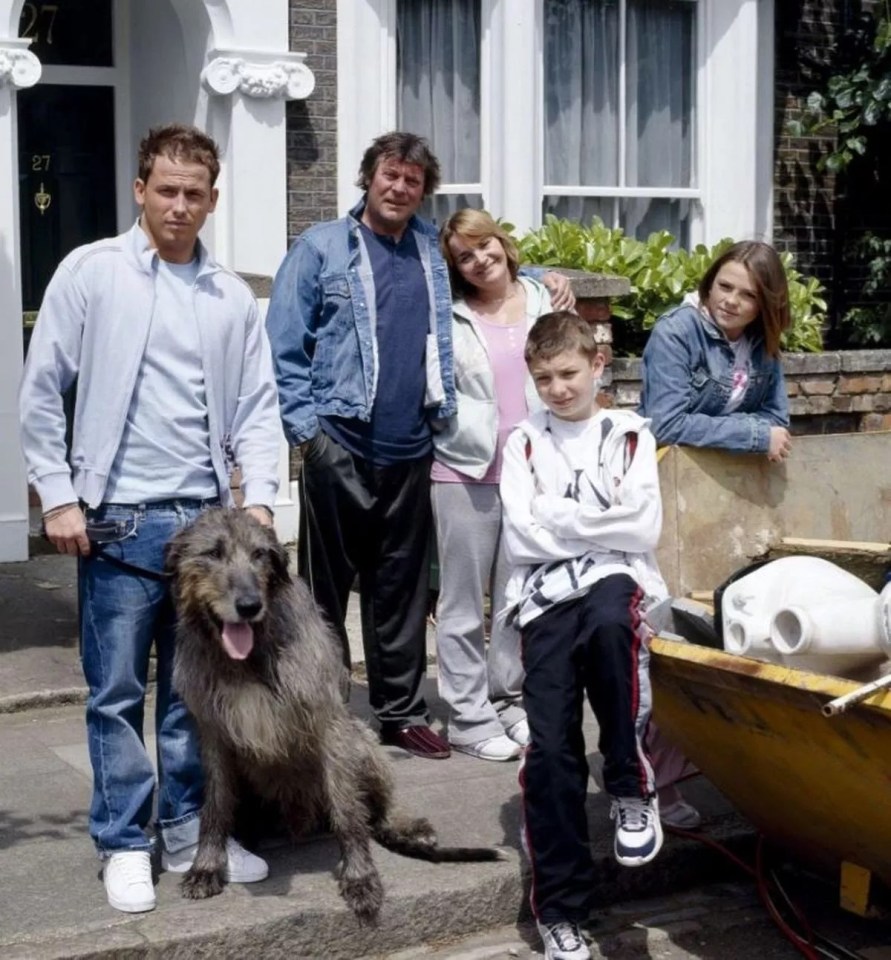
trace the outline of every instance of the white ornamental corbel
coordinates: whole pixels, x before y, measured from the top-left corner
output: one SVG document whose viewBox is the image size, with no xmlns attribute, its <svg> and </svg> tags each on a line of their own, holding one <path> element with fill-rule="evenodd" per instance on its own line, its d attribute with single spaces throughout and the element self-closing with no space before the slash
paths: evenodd
<svg viewBox="0 0 891 960">
<path fill-rule="evenodd" d="M 22 49 L 0 47 L 0 87 L 8 84 L 17 89 L 21 89 L 34 86 L 40 78 L 42 70 L 42 66 L 39 59 L 30 51 Z"/>
<path fill-rule="evenodd" d="M 266 62 L 251 62 L 240 56 L 227 55 L 216 57 L 207 64 L 201 75 L 202 82 L 210 92 L 220 95 L 231 95 L 237 91 L 246 96 L 262 99 L 280 98 L 287 99 L 302 99 L 308 97 L 314 88 L 315 78 L 311 70 L 298 60 L 273 60 Z"/>
</svg>

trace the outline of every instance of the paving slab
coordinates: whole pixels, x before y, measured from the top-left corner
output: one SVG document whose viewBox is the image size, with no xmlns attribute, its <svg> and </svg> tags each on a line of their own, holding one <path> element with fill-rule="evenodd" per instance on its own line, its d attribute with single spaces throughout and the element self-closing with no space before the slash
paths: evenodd
<svg viewBox="0 0 891 960">
<path fill-rule="evenodd" d="M 519 804 L 516 763 L 490 763 L 459 754 L 445 761 L 420 760 L 393 748 L 385 748 L 393 763 L 400 805 L 432 818 L 444 844 L 497 844 L 506 848 L 509 859 L 503 863 L 430 865 L 375 848 L 375 857 L 387 892 L 379 926 L 362 928 L 339 898 L 333 872 L 338 858 L 337 843 L 329 835 L 298 843 L 270 839 L 260 849 L 270 862 L 270 879 L 255 885 L 229 885 L 220 897 L 199 903 L 182 899 L 174 875 L 158 876 L 158 907 L 153 913 L 128 916 L 108 908 L 86 824 L 90 789 L 81 707 L 63 706 L 0 715 L 0 755 L 5 763 L 0 795 L 0 954 L 6 960 L 54 960 L 58 958 L 325 957 L 334 960 L 386 953 L 515 922 L 525 914 L 527 880 L 519 848 Z M 598 757 L 591 755 L 590 813 L 594 855 L 600 866 L 597 896 L 604 903 L 681 887 L 726 874 L 726 863 L 705 846 L 670 836 L 656 862 L 636 870 L 621 869 L 612 857 L 608 802 L 597 781 Z M 749 831 L 719 794 L 704 781 L 692 781 L 686 792 L 705 814 L 715 835 L 735 844 L 745 843 Z M 368 715 L 366 688 L 354 683 L 353 708 L 361 715 Z M 589 744 L 598 736 L 592 716 L 585 723 Z"/>
<path fill-rule="evenodd" d="M 84 687 L 77 654 L 76 563 L 59 555 L 41 555 L 23 564 L 0 565 L 0 956 L 7 960 L 60 960 L 64 958 L 269 958 L 323 957 L 333 960 L 421 951 L 421 944 L 447 941 L 479 931 L 517 923 L 527 913 L 528 880 L 519 848 L 520 807 L 516 763 L 492 763 L 458 754 L 443 762 L 414 758 L 395 748 L 385 748 L 393 764 L 399 804 L 407 810 L 430 817 L 445 844 L 497 844 L 506 848 L 509 858 L 501 863 L 432 865 L 374 849 L 387 896 L 378 927 L 361 927 L 339 897 L 334 876 L 339 850 L 330 835 L 297 843 L 267 840 L 259 851 L 270 861 L 270 878 L 256 885 L 229 885 L 221 896 L 201 903 L 182 899 L 174 875 L 158 875 L 158 908 L 150 914 L 124 915 L 108 907 L 87 827 L 91 780 L 83 717 Z M 604 904 L 688 886 L 727 874 L 727 862 L 701 843 L 670 837 L 656 862 L 635 870 L 619 868 L 612 855 L 612 831 L 599 777 L 599 757 L 592 752 L 589 806 L 593 852 L 600 871 L 596 898 Z M 751 830 L 709 783 L 697 779 L 685 791 L 706 816 L 712 834 L 736 846 L 748 843 Z M 356 665 L 350 706 L 358 715 L 371 720 L 361 667 L 362 655 L 357 605 L 352 603 L 348 627 Z M 446 709 L 437 696 L 434 664 L 424 687 L 434 727 L 442 729 Z M 586 714 L 587 743 L 597 744 L 597 731 L 592 715 Z M 153 706 L 148 704 L 146 729 L 151 731 Z M 428 634 L 428 652 L 433 653 L 432 629 Z M 145 742 L 154 754 L 150 733 Z"/>
</svg>

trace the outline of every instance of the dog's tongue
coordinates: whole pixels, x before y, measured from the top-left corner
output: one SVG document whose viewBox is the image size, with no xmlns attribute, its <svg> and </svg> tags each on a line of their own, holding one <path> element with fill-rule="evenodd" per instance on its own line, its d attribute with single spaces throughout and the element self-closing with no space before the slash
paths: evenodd
<svg viewBox="0 0 891 960">
<path fill-rule="evenodd" d="M 230 657 L 237 660 L 242 660 L 247 658 L 253 648 L 254 636 L 252 627 L 249 623 L 239 622 L 229 622 L 223 624 L 222 633 L 222 639 L 224 648 Z"/>
</svg>

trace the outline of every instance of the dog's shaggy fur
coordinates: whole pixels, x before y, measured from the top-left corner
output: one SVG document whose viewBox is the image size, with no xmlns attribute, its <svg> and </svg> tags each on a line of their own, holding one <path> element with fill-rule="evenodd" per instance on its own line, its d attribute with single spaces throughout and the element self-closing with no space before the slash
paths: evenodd
<svg viewBox="0 0 891 960">
<path fill-rule="evenodd" d="M 226 876 L 226 840 L 233 828 L 239 779 L 246 781 L 257 795 L 278 805 L 287 823 L 295 832 L 326 823 L 339 841 L 342 857 L 337 872 L 341 894 L 360 919 L 373 922 L 381 906 L 384 891 L 370 852 L 371 837 L 393 851 L 434 861 L 500 859 L 496 848 L 440 848 L 428 820 L 395 815 L 392 808 L 393 787 L 390 766 L 366 724 L 349 714 L 341 696 L 343 673 L 338 644 L 302 580 L 289 576 L 287 554 L 272 532 L 242 510 L 208 510 L 170 542 L 166 555 L 178 614 L 174 683 L 198 724 L 206 782 L 197 856 L 181 884 L 185 896 L 198 899 L 220 893 Z"/>
</svg>

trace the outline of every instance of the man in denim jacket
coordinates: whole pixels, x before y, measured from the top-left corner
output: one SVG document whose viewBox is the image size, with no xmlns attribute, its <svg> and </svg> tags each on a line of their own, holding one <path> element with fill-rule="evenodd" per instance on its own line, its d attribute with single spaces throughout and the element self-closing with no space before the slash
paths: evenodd
<svg viewBox="0 0 891 960">
<path fill-rule="evenodd" d="M 282 418 L 288 442 L 301 448 L 299 569 L 340 636 L 345 664 L 349 667 L 349 646 L 344 624 L 349 591 L 358 573 L 364 643 L 371 705 L 381 725 L 381 739 L 419 756 L 438 759 L 449 756 L 448 743 L 429 728 L 421 686 L 426 666 L 427 551 L 430 532 L 431 421 L 456 413 L 451 346 L 452 311 L 447 269 L 439 251 L 437 229 L 415 216 L 421 204 L 439 185 L 440 166 L 423 137 L 396 131 L 375 138 L 361 160 L 358 183 L 366 195 L 343 219 L 317 224 L 298 237 L 276 275 L 266 324 L 273 349 Z"/>
</svg>

